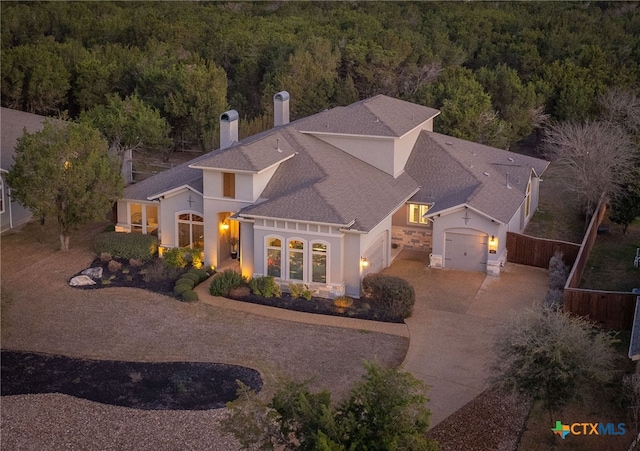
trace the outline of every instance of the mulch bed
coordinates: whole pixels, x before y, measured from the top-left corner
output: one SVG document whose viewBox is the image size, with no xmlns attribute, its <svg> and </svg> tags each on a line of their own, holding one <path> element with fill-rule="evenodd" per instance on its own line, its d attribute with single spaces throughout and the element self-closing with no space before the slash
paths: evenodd
<svg viewBox="0 0 640 451">
<path fill-rule="evenodd" d="M 122 265 L 121 269 L 112 272 L 108 270 L 109 261 L 103 261 L 97 258 L 88 266 L 91 268 L 100 267 L 104 270 L 102 279 L 92 279 L 97 283 L 93 285 L 82 286 L 73 288 L 86 289 L 95 289 L 111 287 L 121 287 L 140 288 L 166 295 L 173 295 L 173 290 L 176 280 L 190 269 L 189 267 L 179 269 L 175 268 L 166 268 L 165 271 L 171 274 L 167 277 L 149 277 L 149 273 L 154 271 L 157 259 L 144 262 L 141 266 L 131 265 L 128 259 L 112 258 Z M 81 274 L 80 272 L 71 276 L 71 278 Z"/>
<path fill-rule="evenodd" d="M 240 381 L 257 392 L 262 388 L 262 379 L 256 370 L 240 366 L 216 363 L 177 362 L 153 363 L 79 359 L 56 355 L 2 350 L 1 355 L 1 396 L 12 395 L 61 393 L 105 404 L 148 410 L 205 410 L 223 408 L 227 402 L 235 400 L 238 387 L 236 380 Z"/>
<path fill-rule="evenodd" d="M 313 297 L 308 301 L 302 298 L 292 298 L 289 293 L 283 293 L 281 298 L 267 298 L 250 293 L 247 287 L 233 290 L 227 297 L 235 300 L 307 313 L 311 313 L 378 321 L 396 323 L 403 323 L 403 319 L 398 317 L 392 317 L 381 310 L 371 306 L 364 300 L 358 299 L 354 299 L 351 307 L 347 308 L 339 308 L 334 305 L 333 300 L 317 297 Z"/>
</svg>

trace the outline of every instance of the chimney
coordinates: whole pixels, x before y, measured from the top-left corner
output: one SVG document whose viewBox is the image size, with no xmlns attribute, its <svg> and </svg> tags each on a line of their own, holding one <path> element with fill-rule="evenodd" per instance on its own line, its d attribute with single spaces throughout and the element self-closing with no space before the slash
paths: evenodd
<svg viewBox="0 0 640 451">
<path fill-rule="evenodd" d="M 230 110 L 220 114 L 220 149 L 224 149 L 229 147 L 238 141 L 238 128 L 239 116 L 237 110 Z"/>
<path fill-rule="evenodd" d="M 289 101 L 290 97 L 288 91 L 281 91 L 274 95 L 274 126 L 284 125 L 289 123 Z"/>
</svg>

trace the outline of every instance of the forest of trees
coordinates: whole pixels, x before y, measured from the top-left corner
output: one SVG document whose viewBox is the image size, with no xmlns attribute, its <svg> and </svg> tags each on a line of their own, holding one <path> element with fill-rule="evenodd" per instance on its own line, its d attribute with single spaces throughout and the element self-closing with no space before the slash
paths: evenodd
<svg viewBox="0 0 640 451">
<path fill-rule="evenodd" d="M 174 149 L 184 147 L 211 150 L 218 145 L 218 115 L 230 107 L 242 115 L 240 135 L 246 136 L 271 126 L 271 95 L 283 89 L 290 92 L 292 119 L 382 93 L 443 110 L 436 131 L 505 148 L 530 135 L 539 124 L 548 119 L 582 121 L 598 116 L 598 96 L 612 87 L 634 91 L 640 84 L 640 8 L 637 3 L 615 2 L 493 2 L 255 2 L 1 2 L 2 105 L 39 114 L 78 117 L 85 111 L 108 104 L 116 93 L 121 99 L 135 98 L 159 113 L 169 126 Z"/>
</svg>

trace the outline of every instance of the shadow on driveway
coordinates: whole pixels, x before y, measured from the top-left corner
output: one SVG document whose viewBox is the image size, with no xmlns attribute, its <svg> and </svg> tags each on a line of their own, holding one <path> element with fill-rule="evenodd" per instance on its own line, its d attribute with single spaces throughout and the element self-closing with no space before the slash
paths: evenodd
<svg viewBox="0 0 640 451">
<path fill-rule="evenodd" d="M 548 287 L 547 270 L 508 263 L 500 277 L 488 276 L 484 273 L 453 270 L 428 268 L 428 253 L 404 250 L 384 273 L 404 278 L 412 284 L 416 292 L 416 302 L 412 316 L 406 320 L 410 335 L 410 345 L 402 367 L 430 385 L 428 406 L 432 412 L 431 427 L 436 425 L 488 388 L 487 379 L 490 375 L 488 366 L 491 361 L 493 340 L 498 326 L 543 299 Z"/>
</svg>

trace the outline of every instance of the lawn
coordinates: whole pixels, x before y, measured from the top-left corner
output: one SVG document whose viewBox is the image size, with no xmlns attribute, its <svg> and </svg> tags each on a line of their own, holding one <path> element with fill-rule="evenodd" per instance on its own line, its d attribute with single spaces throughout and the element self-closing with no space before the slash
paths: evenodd
<svg viewBox="0 0 640 451">
<path fill-rule="evenodd" d="M 636 255 L 636 251 L 640 246 L 640 220 L 636 220 L 628 229 L 626 234 L 622 234 L 622 227 L 611 223 L 606 217 L 602 223 L 610 226 L 610 231 L 605 234 L 598 235 L 583 275 L 581 288 L 614 291 L 630 292 L 634 288 L 640 288 L 640 268 L 634 267 L 634 259 Z"/>
</svg>

